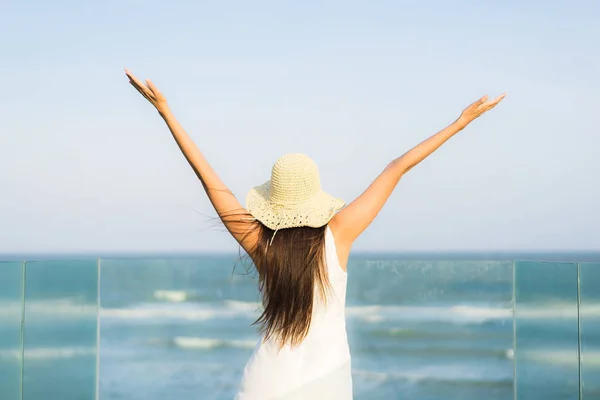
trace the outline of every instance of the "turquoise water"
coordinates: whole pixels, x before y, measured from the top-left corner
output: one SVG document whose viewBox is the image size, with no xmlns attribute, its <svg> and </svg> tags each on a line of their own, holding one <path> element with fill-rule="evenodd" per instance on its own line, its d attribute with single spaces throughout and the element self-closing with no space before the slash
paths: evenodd
<svg viewBox="0 0 600 400">
<path fill-rule="evenodd" d="M 459 255 L 464 260 L 419 260 L 423 255 L 405 256 L 377 254 L 355 256 L 350 259 L 347 304 L 348 332 L 353 360 L 355 399 L 513 399 L 516 393 L 520 399 L 578 399 L 580 387 L 584 399 L 600 398 L 600 273 L 599 264 L 483 261 L 481 256 Z M 232 399 L 244 366 L 258 338 L 251 324 L 258 315 L 258 296 L 255 277 L 238 264 L 234 272 L 235 255 L 216 255 L 181 259 L 102 259 L 100 268 L 95 260 L 28 262 L 25 275 L 21 263 L 0 263 L 0 399 L 20 399 L 21 364 L 23 371 L 23 399 L 94 399 L 97 392 L 100 399 Z M 595 255 L 538 255 L 534 258 L 593 260 Z M 25 310 L 20 305 L 24 292 Z M 26 349 L 21 353 L 21 339 Z M 21 320 L 25 320 L 22 336 Z"/>
</svg>

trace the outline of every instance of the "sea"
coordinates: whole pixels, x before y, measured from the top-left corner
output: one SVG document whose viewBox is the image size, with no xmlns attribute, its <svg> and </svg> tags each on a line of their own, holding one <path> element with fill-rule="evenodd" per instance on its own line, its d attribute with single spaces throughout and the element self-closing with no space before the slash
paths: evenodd
<svg viewBox="0 0 600 400">
<path fill-rule="evenodd" d="M 347 327 L 351 356 L 355 400 L 398 399 L 443 400 L 573 399 L 600 400 L 600 254 L 586 253 L 475 254 L 401 254 L 368 253 L 352 255 L 348 264 Z M 84 256 L 35 256 L 27 262 L 0 262 L 0 400 L 163 400 L 169 399 L 230 400 L 235 395 L 246 363 L 259 339 L 254 322 L 260 314 L 260 299 L 255 271 L 235 254 L 176 255 L 115 255 L 97 260 Z"/>
</svg>

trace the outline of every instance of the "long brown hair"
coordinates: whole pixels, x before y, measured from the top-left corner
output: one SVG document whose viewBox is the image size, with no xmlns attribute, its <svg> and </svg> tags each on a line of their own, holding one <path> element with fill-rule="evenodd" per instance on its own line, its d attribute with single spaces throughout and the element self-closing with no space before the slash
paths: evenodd
<svg viewBox="0 0 600 400">
<path fill-rule="evenodd" d="M 255 250 L 250 255 L 259 274 L 259 288 L 263 296 L 264 313 L 253 323 L 260 326 L 260 331 L 266 339 L 273 338 L 282 346 L 289 343 L 292 347 L 302 342 L 310 328 L 316 284 L 317 292 L 324 301 L 329 285 L 329 281 L 325 263 L 325 238 L 326 226 L 318 228 L 305 227 L 282 229 L 276 232 L 261 224 Z"/>
<path fill-rule="evenodd" d="M 325 303 L 330 284 L 325 261 L 325 237 L 327 225 L 318 228 L 304 227 L 282 229 L 274 231 L 256 220 L 244 210 L 234 210 L 218 214 L 223 222 L 227 221 L 230 232 L 242 235 L 245 239 L 256 233 L 256 241 L 252 249 L 248 249 L 248 255 L 259 276 L 259 289 L 262 294 L 263 312 L 253 325 L 259 325 L 259 330 L 266 340 L 274 338 L 281 348 L 286 344 L 294 346 L 302 342 L 310 329 L 315 291 Z"/>
</svg>

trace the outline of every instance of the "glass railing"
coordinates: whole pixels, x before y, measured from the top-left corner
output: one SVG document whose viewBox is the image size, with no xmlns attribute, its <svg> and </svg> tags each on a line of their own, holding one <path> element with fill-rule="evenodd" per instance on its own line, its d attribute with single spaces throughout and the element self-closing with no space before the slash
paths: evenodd
<svg viewBox="0 0 600 400">
<path fill-rule="evenodd" d="M 231 399 L 258 338 L 252 322 L 260 315 L 256 276 L 246 271 L 233 255 L 177 259 L 119 259 L 16 262 L 0 263 L 0 400 L 185 399 Z M 347 324 L 352 356 L 355 399 L 507 399 L 597 399 L 600 393 L 600 264 L 561 262 L 463 261 L 400 260 L 398 256 L 358 256 L 350 258 L 347 297 Z"/>
<path fill-rule="evenodd" d="M 579 366 L 581 399 L 600 399 L 600 263 L 580 263 L 578 266 L 578 297 L 579 346 L 580 360 Z"/>
<path fill-rule="evenodd" d="M 578 322 L 577 263 L 554 263 L 520 262 L 515 265 L 515 312 L 514 316 L 515 336 L 515 389 L 518 398 L 528 399 L 541 398 L 579 398 L 579 377 Z"/>
<path fill-rule="evenodd" d="M 22 333 L 23 277 L 23 267 L 21 262 L 0 262 L 0 391 L 7 399 L 20 399 L 22 384 L 22 368 L 21 370 L 23 352 L 22 341 Z"/>
<path fill-rule="evenodd" d="M 355 399 L 394 399 L 398 398 L 431 399 L 512 399 L 513 366 L 512 359 L 513 337 L 512 314 L 512 262 L 398 261 L 391 259 L 374 261 L 354 259 L 349 266 L 350 273 L 348 293 L 348 331 L 353 359 Z"/>
</svg>

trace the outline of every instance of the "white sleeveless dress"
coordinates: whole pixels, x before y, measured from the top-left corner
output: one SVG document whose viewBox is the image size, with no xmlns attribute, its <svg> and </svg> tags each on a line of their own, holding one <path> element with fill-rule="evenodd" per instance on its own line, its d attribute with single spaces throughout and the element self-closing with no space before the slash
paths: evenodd
<svg viewBox="0 0 600 400">
<path fill-rule="evenodd" d="M 331 285 L 325 305 L 315 291 L 312 319 L 309 332 L 301 344 L 293 348 L 287 344 L 278 352 L 278 345 L 273 340 L 259 342 L 245 368 L 240 389 L 235 398 L 239 400 L 352 400 L 351 360 L 347 338 L 345 319 L 345 305 L 347 274 L 341 267 L 337 256 L 335 244 L 331 230 L 327 226 L 325 236 L 326 264 Z"/>
</svg>

